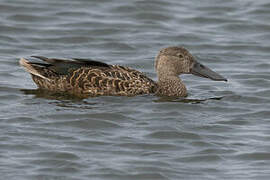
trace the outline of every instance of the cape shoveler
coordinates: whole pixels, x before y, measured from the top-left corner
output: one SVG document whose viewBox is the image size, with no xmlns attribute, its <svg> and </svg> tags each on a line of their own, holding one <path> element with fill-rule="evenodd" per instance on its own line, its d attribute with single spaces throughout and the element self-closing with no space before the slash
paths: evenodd
<svg viewBox="0 0 270 180">
<path fill-rule="evenodd" d="M 32 76 L 32 78 L 39 88 L 57 92 L 66 92 L 74 95 L 81 96 L 115 95 L 132 96 L 142 94 L 149 94 L 153 93 L 160 96 L 172 96 L 183 97 L 187 96 L 187 89 L 179 77 L 180 74 L 193 74 L 197 76 L 208 78 L 218 81 L 227 81 L 225 78 L 196 61 L 192 55 L 183 47 L 169 47 L 161 50 L 155 60 L 155 67 L 158 77 L 158 81 L 156 82 L 149 78 L 144 74 L 131 68 L 117 65 L 110 65 L 102 62 L 85 59 L 74 59 L 68 60 L 49 58 L 38 56 L 32 56 L 42 60 L 46 63 L 30 62 L 23 58 L 20 59 L 20 63 Z"/>
</svg>

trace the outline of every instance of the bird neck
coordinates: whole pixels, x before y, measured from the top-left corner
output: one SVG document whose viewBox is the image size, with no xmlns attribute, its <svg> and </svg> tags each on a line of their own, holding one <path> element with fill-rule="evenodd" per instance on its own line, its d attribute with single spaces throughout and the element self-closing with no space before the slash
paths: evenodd
<svg viewBox="0 0 270 180">
<path fill-rule="evenodd" d="M 186 97 L 187 95 L 187 90 L 184 84 L 180 78 L 176 75 L 172 75 L 160 76 L 158 73 L 158 89 L 157 94 L 163 96 L 169 96 L 182 97 Z"/>
</svg>

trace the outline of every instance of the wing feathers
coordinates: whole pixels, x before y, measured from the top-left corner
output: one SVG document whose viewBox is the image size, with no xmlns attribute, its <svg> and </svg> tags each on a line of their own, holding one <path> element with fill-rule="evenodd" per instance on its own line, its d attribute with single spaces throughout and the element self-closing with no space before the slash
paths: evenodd
<svg viewBox="0 0 270 180">
<path fill-rule="evenodd" d="M 142 73 L 131 68 L 114 65 L 110 65 L 97 61 L 90 60 L 86 59 L 75 59 L 71 60 L 59 59 L 52 59 L 41 56 L 32 56 L 46 62 L 44 63 L 38 63 L 34 62 L 32 63 L 28 61 L 21 57 L 20 63 L 28 72 L 32 74 L 41 78 L 39 83 L 33 78 L 36 83 L 42 88 L 49 89 L 55 91 L 67 91 L 73 94 L 86 94 L 91 96 L 102 95 L 122 95 L 133 96 L 133 95 L 153 93 L 157 85 L 155 82 L 147 77 Z"/>
</svg>

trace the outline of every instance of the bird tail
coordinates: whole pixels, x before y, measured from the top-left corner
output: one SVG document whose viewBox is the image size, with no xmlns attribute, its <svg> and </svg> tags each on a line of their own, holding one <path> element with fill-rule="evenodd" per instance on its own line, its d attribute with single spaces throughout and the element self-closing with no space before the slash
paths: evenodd
<svg viewBox="0 0 270 180">
<path fill-rule="evenodd" d="M 29 72 L 31 74 L 39 77 L 50 81 L 50 79 L 44 76 L 44 67 L 41 66 L 37 64 L 32 63 L 29 61 L 23 58 L 21 58 L 19 62 L 21 66 L 23 66 L 27 72 Z"/>
</svg>

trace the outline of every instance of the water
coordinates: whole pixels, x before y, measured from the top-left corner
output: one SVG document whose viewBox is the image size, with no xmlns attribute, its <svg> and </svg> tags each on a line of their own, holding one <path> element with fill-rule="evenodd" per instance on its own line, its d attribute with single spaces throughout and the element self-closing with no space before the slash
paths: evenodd
<svg viewBox="0 0 270 180">
<path fill-rule="evenodd" d="M 266 1 L 236 0 L 200 1 L 196 2 L 171 0 L 129 1 L 89 1 L 83 0 L 69 1 L 0 0 L 0 7 L 0 130 L 0 179 L 22 180 L 39 179 L 94 179 L 98 180 L 156 179 L 269 179 L 270 175 L 270 132 L 270 65 L 269 61 L 270 43 L 270 3 Z M 188 99 L 169 99 L 152 96 L 122 97 L 98 97 L 79 100 L 39 93 L 29 75 L 18 64 L 19 58 L 34 55 L 68 58 L 76 57 L 97 59 L 112 64 L 119 64 L 132 67 L 144 72 L 151 78 L 156 79 L 153 66 L 155 57 L 159 49 L 174 45 L 186 46 L 199 61 L 228 78 L 229 83 L 217 82 L 189 75 L 182 76 L 190 94 Z"/>
</svg>

